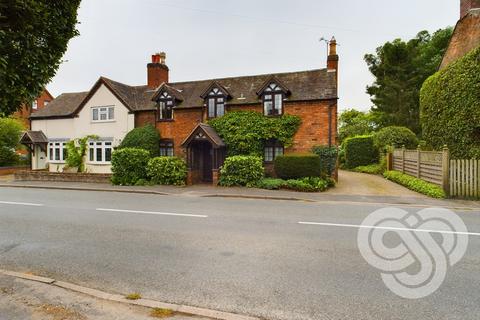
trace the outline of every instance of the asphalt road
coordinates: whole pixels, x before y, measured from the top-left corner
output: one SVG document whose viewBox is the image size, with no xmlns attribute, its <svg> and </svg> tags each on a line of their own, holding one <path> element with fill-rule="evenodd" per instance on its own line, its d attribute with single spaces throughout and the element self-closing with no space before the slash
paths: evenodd
<svg viewBox="0 0 480 320">
<path fill-rule="evenodd" d="M 270 200 L 256 200 L 147 195 L 117 193 L 0 188 L 0 268 L 31 272 L 104 290 L 121 293 L 138 292 L 148 298 L 276 319 L 477 319 L 480 312 L 480 236 L 469 236 L 469 248 L 463 259 L 450 270 L 442 287 L 430 297 L 416 300 L 401 299 L 387 289 L 381 280 L 379 271 L 370 266 L 360 255 L 357 245 L 357 228 L 337 226 L 298 224 L 302 221 L 341 224 L 358 224 L 370 213 L 381 206 L 343 202 L 316 203 Z M 480 211 L 458 212 L 471 232 L 480 232 Z M 419 208 L 408 207 L 409 212 Z"/>
</svg>

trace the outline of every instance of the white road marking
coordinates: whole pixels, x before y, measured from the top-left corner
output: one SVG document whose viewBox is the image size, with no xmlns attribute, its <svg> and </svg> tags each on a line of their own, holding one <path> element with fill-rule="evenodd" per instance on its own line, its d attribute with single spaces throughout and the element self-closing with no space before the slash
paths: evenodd
<svg viewBox="0 0 480 320">
<path fill-rule="evenodd" d="M 32 206 L 43 206 L 43 204 L 33 203 L 18 202 L 4 201 L 0 201 L 0 204 L 15 205 Z"/>
<path fill-rule="evenodd" d="M 370 226 L 361 225 L 343 224 L 328 223 L 312 222 L 302 222 L 302 221 L 297 224 L 308 225 L 333 226 L 334 227 L 357 228 L 378 229 L 404 231 L 422 232 L 433 233 L 448 234 L 471 235 L 476 236 L 480 236 L 480 233 L 468 232 L 461 232 L 442 230 L 417 229 L 411 228 L 386 227 Z"/>
<path fill-rule="evenodd" d="M 118 212 L 130 213 L 149 214 L 155 215 L 176 216 L 188 217 L 201 218 L 206 218 L 209 216 L 205 215 L 190 214 L 178 213 L 160 212 L 150 211 L 130 210 L 117 209 L 101 208 L 96 208 L 97 211 Z"/>
</svg>

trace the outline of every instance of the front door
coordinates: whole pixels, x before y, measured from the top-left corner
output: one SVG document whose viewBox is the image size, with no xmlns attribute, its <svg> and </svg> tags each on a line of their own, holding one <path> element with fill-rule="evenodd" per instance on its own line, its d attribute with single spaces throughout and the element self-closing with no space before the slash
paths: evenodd
<svg viewBox="0 0 480 320">
<path fill-rule="evenodd" d="M 35 158 L 36 166 L 33 166 L 33 169 L 36 169 L 41 170 L 46 169 L 47 166 L 46 161 L 46 153 L 37 145 L 34 146 L 35 150 Z"/>
<path fill-rule="evenodd" d="M 200 149 L 202 160 L 202 165 L 200 169 L 201 169 L 202 173 L 202 178 L 203 182 L 212 182 L 212 166 L 213 150 L 210 143 L 208 142 L 203 142 Z"/>
</svg>

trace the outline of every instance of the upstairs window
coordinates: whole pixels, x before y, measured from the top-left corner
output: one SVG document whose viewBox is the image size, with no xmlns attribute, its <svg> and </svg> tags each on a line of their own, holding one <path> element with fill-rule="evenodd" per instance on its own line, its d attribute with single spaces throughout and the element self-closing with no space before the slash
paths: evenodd
<svg viewBox="0 0 480 320">
<path fill-rule="evenodd" d="M 107 106 L 103 107 L 94 107 L 90 110 L 92 110 L 92 120 L 93 122 L 97 122 L 114 121 L 114 107 L 112 106 Z"/>
<path fill-rule="evenodd" d="M 35 99 L 32 103 L 32 108 L 33 110 L 37 110 L 38 108 L 38 101 L 36 100 Z"/>
<path fill-rule="evenodd" d="M 162 139 L 160 142 L 160 156 L 164 156 L 173 157 L 174 155 L 174 145 L 172 140 L 168 139 Z"/>
<path fill-rule="evenodd" d="M 108 163 L 111 161 L 112 149 L 112 142 L 110 141 L 92 141 L 90 142 L 89 143 L 89 162 L 96 163 Z"/>
<path fill-rule="evenodd" d="M 173 116 L 174 98 L 170 96 L 167 92 L 163 92 L 160 96 L 158 100 L 158 108 L 157 113 L 158 117 L 158 121 L 167 120 L 173 120 Z"/>
<path fill-rule="evenodd" d="M 226 98 L 224 94 L 221 90 L 217 88 L 213 88 L 209 93 L 206 99 L 206 101 L 208 109 L 208 118 L 214 118 L 223 116 L 225 113 L 225 100 Z"/>
<path fill-rule="evenodd" d="M 274 139 L 270 140 L 269 140 L 265 143 L 264 150 L 264 161 L 267 162 L 273 162 L 277 156 L 283 155 L 284 153 L 284 147 L 278 140 Z"/>
<path fill-rule="evenodd" d="M 283 90 L 275 83 L 270 83 L 263 92 L 263 96 L 264 114 L 270 116 L 279 115 L 283 115 L 283 100 L 285 95 Z"/>
</svg>

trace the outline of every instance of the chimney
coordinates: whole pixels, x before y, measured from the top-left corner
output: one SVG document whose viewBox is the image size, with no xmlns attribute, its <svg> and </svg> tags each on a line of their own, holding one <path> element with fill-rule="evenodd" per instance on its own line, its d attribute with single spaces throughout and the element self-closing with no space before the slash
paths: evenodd
<svg viewBox="0 0 480 320">
<path fill-rule="evenodd" d="M 460 0 L 460 19 L 461 19 L 468 14 L 468 13 L 471 9 L 475 9 L 480 8 L 480 0 Z"/>
<path fill-rule="evenodd" d="M 166 56 L 165 52 L 157 53 L 152 56 L 152 62 L 147 64 L 147 86 L 152 89 L 159 87 L 163 82 L 168 83 L 169 79 L 169 68 L 165 65 Z"/>
<path fill-rule="evenodd" d="M 329 54 L 327 60 L 327 70 L 330 71 L 335 71 L 336 73 L 336 78 L 338 84 L 338 67 L 339 57 L 336 50 L 337 48 L 337 43 L 335 37 L 331 37 L 333 38 L 329 41 Z"/>
</svg>

